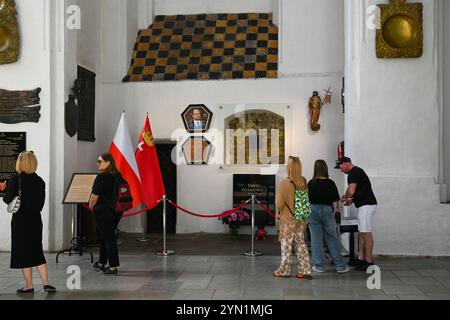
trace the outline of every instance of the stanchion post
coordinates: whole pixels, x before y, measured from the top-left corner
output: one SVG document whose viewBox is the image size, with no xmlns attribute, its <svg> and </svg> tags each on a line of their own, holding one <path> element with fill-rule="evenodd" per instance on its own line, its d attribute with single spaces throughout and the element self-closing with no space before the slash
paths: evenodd
<svg viewBox="0 0 450 320">
<path fill-rule="evenodd" d="M 255 228 L 255 204 L 256 196 L 254 195 L 252 195 L 252 215 L 251 234 L 251 250 L 244 253 L 244 255 L 248 256 L 252 256 L 252 257 L 256 256 L 260 256 L 263 254 L 260 252 L 258 252 L 254 250 L 254 246 Z"/>
<path fill-rule="evenodd" d="M 167 250 L 166 243 L 166 224 L 167 204 L 167 198 L 165 194 L 163 197 L 163 249 L 156 252 L 155 254 L 159 256 L 166 256 L 174 254 L 174 251 L 170 250 Z"/>
<path fill-rule="evenodd" d="M 147 223 L 148 225 L 147 218 L 147 213 L 146 211 L 143 215 L 143 227 L 142 238 L 135 239 L 137 240 L 135 241 L 142 242 L 148 242 L 152 240 L 149 238 L 147 238 Z"/>
</svg>

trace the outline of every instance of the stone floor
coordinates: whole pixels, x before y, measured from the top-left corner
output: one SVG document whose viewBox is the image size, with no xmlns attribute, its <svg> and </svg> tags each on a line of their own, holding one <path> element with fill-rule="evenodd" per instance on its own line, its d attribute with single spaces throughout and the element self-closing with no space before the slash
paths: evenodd
<svg viewBox="0 0 450 320">
<path fill-rule="evenodd" d="M 57 287 L 58 291 L 55 295 L 46 295 L 35 273 L 35 296 L 26 298 L 16 296 L 15 291 L 24 285 L 20 270 L 9 270 L 9 253 L 0 253 L 0 300 L 13 299 L 98 299 L 201 300 L 217 299 L 222 300 L 319 300 L 323 299 L 366 300 L 432 299 L 441 300 L 450 300 L 450 258 L 427 258 L 377 257 L 376 261 L 381 270 L 381 290 L 371 290 L 367 289 L 367 280 L 370 275 L 363 272 L 353 271 L 343 275 L 336 274 L 330 264 L 325 274 L 314 274 L 313 281 L 299 280 L 294 277 L 281 279 L 272 277 L 272 273 L 277 267 L 280 260 L 278 244 L 273 236 L 262 242 L 256 242 L 256 249 L 264 252 L 263 256 L 251 258 L 241 254 L 249 248 L 250 242 L 248 236 L 239 236 L 194 234 L 170 236 L 167 242 L 169 249 L 175 250 L 177 254 L 167 257 L 158 257 L 153 254 L 157 249 L 161 249 L 161 241 L 158 236 L 151 236 L 151 242 L 139 243 L 132 239 L 122 238 L 120 247 L 121 267 L 119 276 L 103 276 L 92 269 L 88 255 L 76 256 L 61 255 L 59 264 L 54 263 L 56 254 L 47 254 L 51 283 Z M 81 290 L 69 290 L 66 285 L 69 275 L 66 271 L 71 264 L 81 268 Z"/>
</svg>

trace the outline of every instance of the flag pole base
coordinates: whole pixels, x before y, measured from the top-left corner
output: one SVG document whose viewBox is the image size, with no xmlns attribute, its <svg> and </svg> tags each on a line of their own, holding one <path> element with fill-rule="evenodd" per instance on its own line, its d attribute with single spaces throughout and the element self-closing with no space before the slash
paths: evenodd
<svg viewBox="0 0 450 320">
<path fill-rule="evenodd" d="M 173 255 L 175 252 L 172 250 L 165 250 L 165 251 L 162 249 L 160 250 L 156 252 L 155 251 L 155 255 L 160 256 L 166 256 Z"/>
<path fill-rule="evenodd" d="M 139 238 L 135 240 L 138 242 L 149 242 L 152 240 L 148 238 Z"/>
<path fill-rule="evenodd" d="M 264 254 L 262 253 L 257 251 L 253 251 L 252 250 L 244 252 L 245 257 L 246 256 L 253 257 L 257 256 L 261 256 Z"/>
</svg>

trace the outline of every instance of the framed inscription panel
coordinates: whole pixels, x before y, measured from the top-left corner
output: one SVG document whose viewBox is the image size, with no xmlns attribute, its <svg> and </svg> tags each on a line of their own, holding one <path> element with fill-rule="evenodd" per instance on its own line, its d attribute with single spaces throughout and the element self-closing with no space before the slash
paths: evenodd
<svg viewBox="0 0 450 320">
<path fill-rule="evenodd" d="M 16 173 L 15 167 L 17 159 L 20 153 L 26 150 L 26 132 L 0 132 L 0 182 L 6 181 L 12 178 Z M 4 192 L 0 192 L 0 197 L 4 196 Z"/>
<path fill-rule="evenodd" d="M 275 213 L 275 188 L 276 180 L 275 175 L 251 175 L 245 174 L 239 175 L 233 175 L 233 206 L 235 207 L 240 205 L 244 201 L 248 200 L 253 195 L 267 208 L 272 212 Z M 255 210 L 255 226 L 275 226 L 275 220 L 270 216 L 256 203 Z M 243 223 L 245 225 L 250 225 L 252 220 L 248 220 Z M 251 204 L 247 208 L 251 209 Z"/>
<path fill-rule="evenodd" d="M 88 204 L 94 182 L 98 174 L 94 173 L 74 173 L 65 196 L 64 199 L 63 204 Z"/>
</svg>

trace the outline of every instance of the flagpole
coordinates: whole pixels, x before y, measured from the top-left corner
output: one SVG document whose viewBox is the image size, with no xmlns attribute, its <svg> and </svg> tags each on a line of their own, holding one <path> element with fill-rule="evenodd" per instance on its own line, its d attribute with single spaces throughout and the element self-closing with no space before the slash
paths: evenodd
<svg viewBox="0 0 450 320">
<path fill-rule="evenodd" d="M 143 221 L 143 229 L 142 238 L 135 239 L 137 240 L 135 241 L 142 242 L 148 242 L 152 240 L 149 238 L 147 238 L 147 224 L 148 226 L 147 217 L 147 212 L 145 212 L 142 219 Z"/>
<path fill-rule="evenodd" d="M 152 240 L 149 238 L 147 238 L 148 224 L 148 220 L 147 222 L 148 216 L 148 212 L 144 212 L 142 220 L 143 220 L 143 231 L 142 238 L 138 238 L 137 241 L 140 242 L 148 242 Z M 125 110 L 123 110 L 123 114 L 125 114 Z"/>
</svg>

